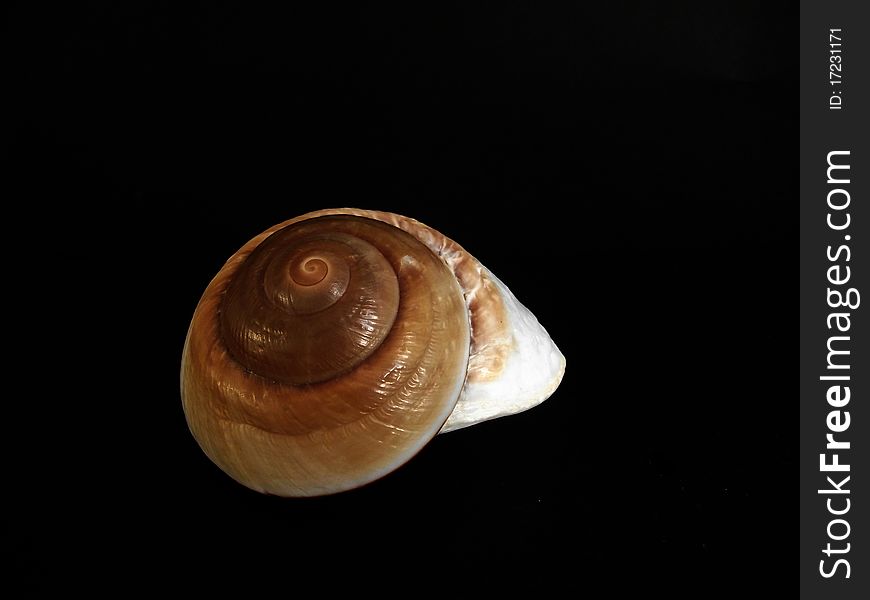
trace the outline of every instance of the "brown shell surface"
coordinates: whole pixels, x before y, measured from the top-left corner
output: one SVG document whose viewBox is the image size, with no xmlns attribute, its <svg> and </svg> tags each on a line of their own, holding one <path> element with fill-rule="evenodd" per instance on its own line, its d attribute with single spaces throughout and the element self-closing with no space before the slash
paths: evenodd
<svg viewBox="0 0 870 600">
<path fill-rule="evenodd" d="M 506 311 L 501 293 L 493 282 L 487 269 L 472 255 L 460 245 L 440 232 L 414 219 L 394 213 L 353 208 L 338 208 L 314 211 L 286 221 L 268 230 L 265 234 L 292 223 L 316 217 L 341 214 L 360 216 L 390 224 L 414 236 L 445 262 L 453 272 L 461 287 L 466 298 L 472 333 L 468 373 L 468 381 L 485 381 L 494 379 L 501 374 L 508 356 L 515 346 L 507 321 Z"/>
<path fill-rule="evenodd" d="M 349 209 L 314 213 L 279 224 L 251 240 L 232 256 L 208 286 L 194 312 L 182 357 L 181 388 L 184 410 L 191 431 L 206 454 L 231 477 L 257 491 L 286 496 L 308 496 L 334 493 L 363 485 L 393 471 L 419 451 L 438 432 L 457 402 L 469 365 L 471 335 L 465 289 L 447 262 L 418 236 L 366 212 Z"/>
</svg>

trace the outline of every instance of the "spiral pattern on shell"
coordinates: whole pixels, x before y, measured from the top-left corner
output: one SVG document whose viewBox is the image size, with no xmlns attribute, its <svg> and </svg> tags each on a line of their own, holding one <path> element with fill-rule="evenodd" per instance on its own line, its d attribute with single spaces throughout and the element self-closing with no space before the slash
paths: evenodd
<svg viewBox="0 0 870 600">
<path fill-rule="evenodd" d="M 330 215 L 294 222 L 253 239 L 234 255 L 210 283 L 197 306 L 187 335 L 182 362 L 182 401 L 190 429 L 205 453 L 222 469 L 239 482 L 258 491 L 287 496 L 306 496 L 333 493 L 369 483 L 403 464 L 437 434 L 455 406 L 466 377 L 470 347 L 469 310 L 455 275 L 438 256 L 413 236 L 382 221 L 352 215 Z"/>
</svg>

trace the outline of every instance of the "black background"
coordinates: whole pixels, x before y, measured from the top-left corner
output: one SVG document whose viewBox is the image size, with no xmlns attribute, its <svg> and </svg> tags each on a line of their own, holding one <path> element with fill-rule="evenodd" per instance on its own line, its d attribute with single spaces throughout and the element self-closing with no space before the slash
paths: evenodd
<svg viewBox="0 0 870 600">
<path fill-rule="evenodd" d="M 398 594 L 406 577 L 426 589 L 454 589 L 463 576 L 485 586 L 520 585 L 700 592 L 724 584 L 783 584 L 797 535 L 794 485 L 797 463 L 785 366 L 797 342 L 788 295 L 795 274 L 797 172 L 797 9 L 788 3 L 717 2 L 576 4 L 559 8 L 514 4 L 292 9 L 246 3 L 125 3 L 13 9 L 6 41 L 11 58 L 10 198 L 37 214 L 10 220 L 16 230 L 53 253 L 47 313 L 23 310 L 24 348 L 45 354 L 13 455 L 14 501 L 5 518 L 11 568 L 33 587 L 61 584 L 180 587 L 247 585 L 254 592 L 364 586 Z M 232 482 L 206 459 L 186 429 L 178 391 L 179 360 L 187 325 L 202 290 L 227 257 L 263 228 L 310 210 L 339 205 L 394 211 L 419 219 L 458 241 L 498 275 L 538 317 L 567 357 L 567 376 L 553 398 L 531 411 L 439 437 L 400 471 L 362 489 L 329 498 L 292 500 L 261 496 Z M 23 268 L 20 281 L 45 285 L 42 270 Z"/>
</svg>

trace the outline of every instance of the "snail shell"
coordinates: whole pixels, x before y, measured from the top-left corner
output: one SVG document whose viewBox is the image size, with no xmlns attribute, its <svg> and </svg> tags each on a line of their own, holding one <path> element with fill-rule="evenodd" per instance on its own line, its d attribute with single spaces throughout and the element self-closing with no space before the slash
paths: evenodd
<svg viewBox="0 0 870 600">
<path fill-rule="evenodd" d="M 451 239 L 412 219 L 391 213 L 353 209 L 330 209 L 307 214 L 274 226 L 251 240 L 232 256 L 207 287 L 193 315 L 183 351 L 181 374 L 182 405 L 192 434 L 210 459 L 237 481 L 257 491 L 284 496 L 310 496 L 334 493 L 364 485 L 400 467 L 437 434 L 531 408 L 549 397 L 560 384 L 566 361 L 539 322 L 493 274 Z"/>
</svg>

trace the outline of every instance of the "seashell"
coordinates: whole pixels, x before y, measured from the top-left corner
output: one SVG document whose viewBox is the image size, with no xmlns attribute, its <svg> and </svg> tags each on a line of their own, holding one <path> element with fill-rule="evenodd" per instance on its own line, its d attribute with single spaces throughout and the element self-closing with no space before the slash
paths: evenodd
<svg viewBox="0 0 870 600">
<path fill-rule="evenodd" d="M 388 474 L 412 458 L 434 435 L 529 409 L 554 393 L 564 375 L 565 359 L 542 326 L 500 280 L 455 242 L 418 221 L 392 213 L 353 209 L 332 209 L 313 212 L 281 223 L 253 238 L 231 257 L 207 287 L 194 312 L 184 346 L 181 369 L 181 395 L 188 427 L 206 455 L 232 478 L 255 491 L 284 496 L 313 496 L 335 493 L 361 486 Z"/>
</svg>

